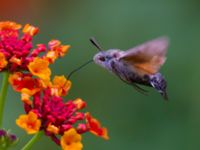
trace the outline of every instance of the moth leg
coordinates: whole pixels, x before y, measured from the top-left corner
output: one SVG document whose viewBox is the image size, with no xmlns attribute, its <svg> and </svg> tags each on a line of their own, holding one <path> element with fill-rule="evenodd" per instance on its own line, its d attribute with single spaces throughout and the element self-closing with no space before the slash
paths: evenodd
<svg viewBox="0 0 200 150">
<path fill-rule="evenodd" d="M 142 88 L 136 84 L 132 83 L 133 84 L 129 84 L 133 86 L 135 90 L 136 90 L 140 93 L 147 96 L 147 93 L 148 91 Z"/>
<path fill-rule="evenodd" d="M 148 91 L 142 88 L 136 84 L 132 83 L 130 83 L 126 81 L 119 76 L 118 76 L 121 81 L 125 82 L 125 83 L 130 85 L 134 87 L 134 89 L 138 91 L 140 93 L 144 95 L 148 95 L 147 94 Z"/>
</svg>

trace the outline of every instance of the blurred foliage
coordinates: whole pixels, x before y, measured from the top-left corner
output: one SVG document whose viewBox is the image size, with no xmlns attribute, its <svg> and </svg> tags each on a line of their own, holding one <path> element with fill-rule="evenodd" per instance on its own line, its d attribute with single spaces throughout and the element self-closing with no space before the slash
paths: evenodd
<svg viewBox="0 0 200 150">
<path fill-rule="evenodd" d="M 199 62 L 200 48 L 199 44 L 200 40 L 200 1 L 196 0 L 101 0 L 87 0 L 81 1 L 75 0 L 48 0 L 40 1 L 36 0 L 32 8 L 29 6 L 26 14 L 17 17 L 13 14 L 8 16 L 0 16 L 1 20 L 12 20 L 22 23 L 30 23 L 40 27 L 40 33 L 36 38 L 35 43 L 40 43 L 47 42 L 51 39 L 57 38 L 63 42 L 72 46 L 68 55 L 51 66 L 54 75 L 68 74 L 72 70 L 93 57 L 97 50 L 92 46 L 88 40 L 90 36 L 95 36 L 104 49 L 115 48 L 119 48 L 125 50 L 147 40 L 164 35 L 170 36 L 170 45 L 166 63 L 161 70 L 168 82 L 169 102 L 164 102 L 162 98 L 155 90 L 148 88 L 149 92 L 148 96 L 141 95 L 130 86 L 126 85 L 117 78 L 95 64 L 91 64 L 71 77 L 73 84 L 72 89 L 66 99 L 81 97 L 88 103 L 87 111 L 93 112 L 94 116 L 100 119 L 103 125 L 108 127 L 110 136 L 110 141 L 105 141 L 88 134 L 83 137 L 85 150 L 106 150 L 110 149 L 117 150 L 127 149 L 136 150 L 200 150 L 200 98 L 199 91 L 200 87 L 199 80 L 200 72 L 197 67 Z M 26 143 L 30 137 L 15 125 L 15 118 L 23 112 L 19 94 L 10 89 L 6 109 L 4 121 L 4 125 L 7 129 L 11 128 L 13 132 L 20 136 L 20 140 L 18 145 L 15 149 L 20 149 L 24 143 Z M 49 139 L 44 137 L 32 148 L 39 150 L 46 149 L 51 150 L 60 149 Z"/>
</svg>

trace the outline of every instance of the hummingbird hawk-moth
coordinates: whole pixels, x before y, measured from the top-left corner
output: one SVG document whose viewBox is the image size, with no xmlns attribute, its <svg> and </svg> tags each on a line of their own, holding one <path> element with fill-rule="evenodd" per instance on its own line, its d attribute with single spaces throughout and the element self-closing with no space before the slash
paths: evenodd
<svg viewBox="0 0 200 150">
<path fill-rule="evenodd" d="M 89 38 L 93 45 L 94 45 L 98 48 L 99 52 L 93 57 L 94 62 L 118 76 L 121 80 L 128 84 L 132 86 L 138 91 L 144 93 L 148 92 L 139 85 L 143 85 L 152 87 L 158 91 L 163 97 L 166 101 L 168 99 L 167 92 L 166 93 L 167 84 L 164 78 L 160 72 L 159 74 L 159 70 L 161 66 L 165 63 L 166 57 L 166 53 L 168 45 L 168 39 L 165 37 L 161 37 L 156 39 L 149 41 L 125 51 L 124 51 L 117 49 L 110 49 L 106 51 L 104 51 L 96 41 L 95 38 Z"/>
</svg>

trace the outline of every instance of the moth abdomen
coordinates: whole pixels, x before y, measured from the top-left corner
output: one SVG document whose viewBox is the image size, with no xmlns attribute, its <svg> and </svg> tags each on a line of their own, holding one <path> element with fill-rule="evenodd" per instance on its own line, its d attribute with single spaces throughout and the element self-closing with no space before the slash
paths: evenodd
<svg viewBox="0 0 200 150">
<path fill-rule="evenodd" d="M 168 98 L 166 90 L 167 86 L 167 83 L 163 76 L 159 73 L 155 73 L 157 74 L 151 76 L 150 83 L 152 86 L 153 87 L 163 96 L 166 101 Z"/>
</svg>

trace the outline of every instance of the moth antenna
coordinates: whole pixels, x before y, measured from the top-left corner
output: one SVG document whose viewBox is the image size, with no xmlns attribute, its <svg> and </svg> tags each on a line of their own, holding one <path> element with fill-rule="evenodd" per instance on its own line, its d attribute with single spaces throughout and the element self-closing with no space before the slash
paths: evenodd
<svg viewBox="0 0 200 150">
<path fill-rule="evenodd" d="M 87 65 L 93 62 L 93 59 L 88 61 L 87 62 L 75 69 L 71 71 L 67 77 L 68 81 L 70 78 L 73 74 L 81 69 Z"/>
<path fill-rule="evenodd" d="M 96 40 L 96 38 L 94 37 L 92 37 L 89 39 L 92 44 L 100 51 L 104 51 L 103 50 L 99 44 Z"/>
</svg>

